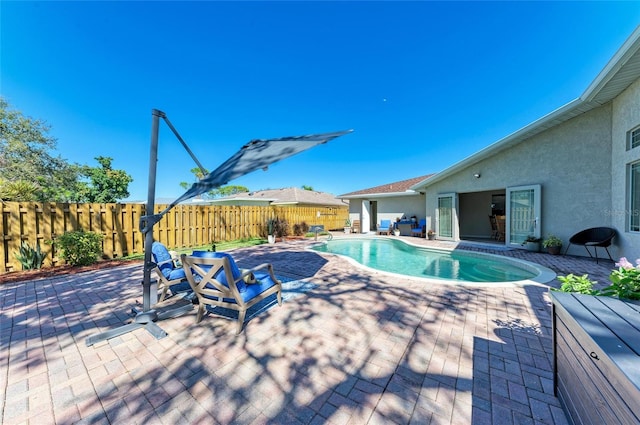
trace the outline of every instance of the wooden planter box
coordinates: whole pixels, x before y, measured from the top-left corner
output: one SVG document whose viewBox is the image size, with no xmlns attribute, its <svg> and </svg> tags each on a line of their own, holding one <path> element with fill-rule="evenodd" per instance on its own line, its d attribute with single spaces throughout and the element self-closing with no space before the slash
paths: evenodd
<svg viewBox="0 0 640 425">
<path fill-rule="evenodd" d="M 556 394 L 573 424 L 640 424 L 640 305 L 622 301 L 611 297 L 599 297 L 572 293 L 550 292 L 553 303 L 554 382 Z"/>
</svg>

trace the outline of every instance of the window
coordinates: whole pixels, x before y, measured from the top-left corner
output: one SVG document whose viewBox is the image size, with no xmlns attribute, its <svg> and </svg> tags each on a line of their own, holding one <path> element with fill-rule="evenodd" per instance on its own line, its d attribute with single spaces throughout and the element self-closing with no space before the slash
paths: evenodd
<svg viewBox="0 0 640 425">
<path fill-rule="evenodd" d="M 630 202 L 629 209 L 629 230 L 635 232 L 640 232 L 640 161 L 630 165 L 630 194 L 629 198 Z"/>
<path fill-rule="evenodd" d="M 637 128 L 629 132 L 627 138 L 628 138 L 627 143 L 627 150 L 629 150 L 637 147 L 640 146 L 640 127 Z"/>
</svg>

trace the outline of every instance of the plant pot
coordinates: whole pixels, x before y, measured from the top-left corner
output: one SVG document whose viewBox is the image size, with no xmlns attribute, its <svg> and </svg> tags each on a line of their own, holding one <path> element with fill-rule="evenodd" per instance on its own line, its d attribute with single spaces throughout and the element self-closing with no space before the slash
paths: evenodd
<svg viewBox="0 0 640 425">
<path fill-rule="evenodd" d="M 400 236 L 400 231 L 398 230 L 394 230 L 394 234 L 396 237 Z"/>
<path fill-rule="evenodd" d="M 540 243 L 538 242 L 525 242 L 525 247 L 528 251 L 533 252 L 539 252 L 540 250 Z"/>
<path fill-rule="evenodd" d="M 275 242 L 275 236 L 273 235 L 268 235 L 268 243 L 270 244 L 274 244 Z"/>
<path fill-rule="evenodd" d="M 344 233 L 346 234 L 350 234 L 351 232 L 351 227 L 344 227 Z"/>
<path fill-rule="evenodd" d="M 428 239 L 429 240 L 435 240 L 435 234 L 429 234 L 427 235 Z"/>
<path fill-rule="evenodd" d="M 552 255 L 556 255 L 560 254 L 561 250 L 561 246 L 548 246 L 547 248 L 547 252 Z"/>
</svg>

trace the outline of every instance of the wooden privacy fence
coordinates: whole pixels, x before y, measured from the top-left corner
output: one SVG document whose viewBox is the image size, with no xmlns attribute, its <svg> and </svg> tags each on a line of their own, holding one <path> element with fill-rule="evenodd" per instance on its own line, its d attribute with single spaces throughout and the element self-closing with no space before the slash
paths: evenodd
<svg viewBox="0 0 640 425">
<path fill-rule="evenodd" d="M 24 240 L 32 247 L 39 246 L 46 255 L 44 266 L 55 266 L 65 263 L 59 256 L 59 249 L 54 242 L 56 237 L 66 232 L 77 230 L 91 231 L 103 235 L 103 258 L 109 259 L 144 253 L 144 237 L 139 227 L 139 219 L 145 215 L 146 204 L 90 204 L 15 202 L 1 202 L 0 206 L 2 221 L 0 227 L 0 256 L 2 260 L 0 273 L 21 270 L 22 266 L 15 256 Z M 154 227 L 154 238 L 171 248 L 197 247 L 217 242 L 266 236 L 266 223 L 268 219 L 279 218 L 287 221 L 292 235 L 293 224 L 324 225 L 325 229 L 341 229 L 348 215 L 348 208 L 249 206 L 178 205 L 168 212 Z M 156 205 L 155 213 L 162 211 L 167 205 Z"/>
</svg>

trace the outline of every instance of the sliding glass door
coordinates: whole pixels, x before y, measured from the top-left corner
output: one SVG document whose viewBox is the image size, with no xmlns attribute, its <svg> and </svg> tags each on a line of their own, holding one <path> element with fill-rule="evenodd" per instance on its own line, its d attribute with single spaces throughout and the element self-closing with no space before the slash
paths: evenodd
<svg viewBox="0 0 640 425">
<path fill-rule="evenodd" d="M 436 215 L 436 233 L 438 238 L 441 239 L 456 240 L 457 236 L 457 193 L 449 193 L 447 194 L 442 194 L 438 195 L 438 201 Z"/>
<path fill-rule="evenodd" d="M 541 225 L 540 221 L 541 211 L 541 185 L 529 185 L 527 186 L 522 186 L 507 188 L 506 193 L 506 236 L 505 240 L 507 245 L 520 245 L 528 236 L 541 237 Z"/>
</svg>

